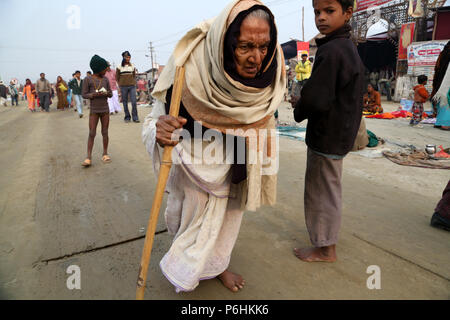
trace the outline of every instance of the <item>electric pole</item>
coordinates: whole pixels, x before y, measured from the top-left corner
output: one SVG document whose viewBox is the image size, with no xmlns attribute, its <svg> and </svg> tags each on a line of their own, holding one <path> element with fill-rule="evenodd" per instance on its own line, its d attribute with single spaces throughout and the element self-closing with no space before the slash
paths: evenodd
<svg viewBox="0 0 450 320">
<path fill-rule="evenodd" d="M 304 5 L 302 8 L 302 39 L 303 43 L 305 41 L 304 34 Z"/>
<path fill-rule="evenodd" d="M 153 58 L 154 48 L 151 41 L 150 40 L 149 45 L 150 55 L 145 55 L 146 57 L 150 57 L 151 61 L 151 80 L 147 81 L 147 88 L 150 101 L 149 103 L 152 104 L 151 92 L 153 88 L 154 80 L 154 63 Z"/>
<path fill-rule="evenodd" d="M 150 48 L 149 46 L 150 51 L 151 65 L 152 79 L 152 83 L 153 85 L 154 77 L 154 65 L 153 58 L 154 48 L 152 44 L 152 42 L 150 42 Z"/>
</svg>

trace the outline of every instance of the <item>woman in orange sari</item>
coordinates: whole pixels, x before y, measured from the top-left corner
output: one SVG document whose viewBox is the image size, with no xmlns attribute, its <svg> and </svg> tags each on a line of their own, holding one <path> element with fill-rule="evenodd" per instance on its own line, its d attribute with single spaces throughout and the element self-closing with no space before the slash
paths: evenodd
<svg viewBox="0 0 450 320">
<path fill-rule="evenodd" d="M 69 104 L 67 98 L 68 91 L 68 87 L 66 83 L 62 78 L 63 77 L 59 76 L 57 78 L 56 89 L 58 100 L 57 109 L 59 110 L 63 110 L 69 106 Z"/>
<path fill-rule="evenodd" d="M 35 112 L 36 111 L 35 108 L 35 87 L 32 83 L 30 79 L 26 79 L 26 83 L 23 90 L 23 95 L 26 95 L 27 100 L 28 104 L 28 108 L 31 112 Z"/>
<path fill-rule="evenodd" d="M 367 92 L 364 96 L 363 109 L 364 112 L 373 113 L 371 114 L 383 113 L 383 109 L 381 105 L 381 96 L 379 92 L 375 90 L 371 84 L 368 84 L 368 88 Z"/>
</svg>

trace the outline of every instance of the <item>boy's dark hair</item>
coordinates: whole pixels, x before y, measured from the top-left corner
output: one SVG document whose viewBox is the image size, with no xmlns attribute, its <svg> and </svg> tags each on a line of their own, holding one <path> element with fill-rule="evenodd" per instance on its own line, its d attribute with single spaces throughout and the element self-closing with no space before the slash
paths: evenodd
<svg viewBox="0 0 450 320">
<path fill-rule="evenodd" d="M 78 70 L 77 69 L 74 73 L 74 75 L 78 73 L 82 73 Z"/>
<path fill-rule="evenodd" d="M 354 0 L 335 0 L 339 3 L 340 3 L 341 6 L 344 12 L 346 10 L 350 7 L 353 7 L 354 5 Z M 314 6 L 314 0 L 312 0 L 313 4 Z"/>
<path fill-rule="evenodd" d="M 88 74 L 92 75 L 92 72 L 91 71 L 87 71 Z"/>
<path fill-rule="evenodd" d="M 424 84 L 426 81 L 427 83 L 428 77 L 425 75 L 419 75 L 418 78 L 418 83 L 420 84 Z"/>
<path fill-rule="evenodd" d="M 125 56 L 130 56 L 131 58 L 131 53 L 130 55 L 129 51 L 124 51 L 122 54 L 123 59 L 121 64 L 122 66 L 123 67 L 124 67 L 126 63 Z"/>
</svg>

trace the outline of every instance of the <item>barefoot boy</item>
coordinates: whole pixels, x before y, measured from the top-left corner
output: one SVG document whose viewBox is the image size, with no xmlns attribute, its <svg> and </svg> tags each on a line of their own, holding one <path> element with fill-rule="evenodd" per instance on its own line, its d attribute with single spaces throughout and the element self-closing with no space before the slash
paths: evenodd
<svg viewBox="0 0 450 320">
<path fill-rule="evenodd" d="M 424 109 L 423 104 L 429 98 L 429 94 L 425 87 L 427 83 L 428 78 L 424 75 L 418 75 L 418 84 L 414 88 L 414 103 L 411 111 L 413 115 L 409 125 L 416 126 L 422 121 Z"/>
<path fill-rule="evenodd" d="M 315 23 L 320 32 L 327 36 L 321 39 L 317 39 L 318 49 L 313 70 L 310 78 L 302 89 L 301 98 L 295 106 L 294 113 L 295 121 L 300 122 L 308 118 L 306 141 L 308 148 L 304 201 L 306 222 L 311 241 L 314 247 L 294 250 L 295 255 L 301 260 L 310 262 L 319 261 L 336 262 L 336 247 L 341 220 L 341 182 L 343 159 L 352 148 L 356 137 L 362 116 L 362 107 L 364 88 L 364 68 L 355 46 L 350 38 L 351 28 L 348 23 L 353 13 L 353 0 L 314 0 Z"/>
<path fill-rule="evenodd" d="M 106 71 L 109 66 L 108 62 L 104 59 L 97 55 L 94 55 L 90 62 L 90 66 L 94 74 L 91 76 L 87 76 L 83 81 L 82 94 L 83 98 L 90 100 L 89 130 L 89 134 L 87 146 L 87 157 L 82 164 L 83 167 L 87 167 L 91 166 L 92 158 L 92 153 L 96 131 L 99 119 L 101 123 L 101 131 L 103 138 L 103 153 L 102 160 L 105 164 L 111 162 L 111 159 L 108 154 L 108 150 L 109 138 L 108 134 L 110 115 L 107 99 L 112 97 L 112 93 L 108 79 L 105 76 Z"/>
</svg>

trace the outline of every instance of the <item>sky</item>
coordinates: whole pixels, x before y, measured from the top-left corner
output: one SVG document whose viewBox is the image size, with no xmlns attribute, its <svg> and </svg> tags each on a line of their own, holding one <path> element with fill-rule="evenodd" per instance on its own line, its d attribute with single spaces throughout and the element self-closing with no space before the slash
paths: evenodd
<svg viewBox="0 0 450 320">
<path fill-rule="evenodd" d="M 194 0 L 190 1 L 180 0 L 128 0 L 124 1 L 106 0 L 0 0 L 0 74 L 0 78 L 7 81 L 15 77 L 22 83 L 29 77 L 34 83 L 42 72 L 46 73 L 46 78 L 55 83 L 58 74 L 66 80 L 71 78 L 71 74 L 76 70 L 80 70 L 83 76 L 89 69 L 89 62 L 94 53 L 117 65 L 122 61 L 121 53 L 127 49 L 131 54 L 133 64 L 142 72 L 150 69 L 149 47 L 152 40 L 155 50 L 155 62 L 165 65 L 177 41 L 191 28 L 200 22 L 218 15 L 232 0 Z M 315 24 L 311 0 L 268 0 L 263 2 L 271 9 L 275 17 L 281 43 L 294 39 L 302 39 L 302 7 L 304 7 L 304 33 L 306 42 L 318 34 Z"/>
</svg>

